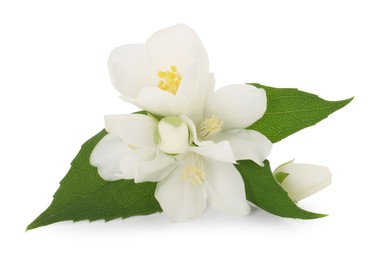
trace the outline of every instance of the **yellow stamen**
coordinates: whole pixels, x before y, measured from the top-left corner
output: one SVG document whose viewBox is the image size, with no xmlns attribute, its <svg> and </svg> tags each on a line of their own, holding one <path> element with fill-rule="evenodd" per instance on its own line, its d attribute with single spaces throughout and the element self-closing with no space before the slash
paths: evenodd
<svg viewBox="0 0 370 260">
<path fill-rule="evenodd" d="M 176 66 L 172 65 L 171 67 L 170 65 L 170 70 L 164 71 L 158 71 L 157 74 L 158 76 L 161 80 L 158 82 L 157 87 L 165 91 L 167 91 L 173 94 L 174 95 L 176 95 L 182 79 L 182 77 L 178 72 L 178 70 Z"/>
<path fill-rule="evenodd" d="M 176 73 L 177 71 L 177 67 L 173 65 L 170 67 L 172 69 L 170 70 Z"/>
<path fill-rule="evenodd" d="M 193 152 L 190 152 L 185 155 L 184 162 L 185 166 L 184 168 L 183 179 L 187 181 L 189 181 L 193 184 L 201 184 L 203 183 L 205 178 L 206 178 L 206 173 L 205 175 L 202 159 L 199 155 Z"/>
<path fill-rule="evenodd" d="M 197 132 L 200 138 L 206 138 L 222 130 L 223 122 L 224 121 L 219 120 L 215 115 L 211 115 L 213 116 L 209 118 L 205 118 L 205 119 L 198 127 Z"/>
</svg>

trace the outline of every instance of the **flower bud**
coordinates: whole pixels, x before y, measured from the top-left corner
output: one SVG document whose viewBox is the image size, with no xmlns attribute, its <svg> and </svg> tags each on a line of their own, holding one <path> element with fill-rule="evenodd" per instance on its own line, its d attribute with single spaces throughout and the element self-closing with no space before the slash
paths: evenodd
<svg viewBox="0 0 370 260">
<path fill-rule="evenodd" d="M 170 116 L 162 119 L 158 124 L 156 138 L 160 149 L 164 152 L 170 154 L 177 154 L 182 153 L 186 151 L 189 145 L 189 131 L 187 126 L 185 122 L 179 117 L 174 116 Z"/>
<path fill-rule="evenodd" d="M 331 174 L 328 168 L 321 166 L 317 165 L 305 164 L 301 164 L 295 163 L 291 161 L 278 167 L 274 172 L 275 176 L 280 183 L 284 190 L 288 192 L 289 196 L 295 201 L 301 200 L 315 193 L 328 186 L 331 182 Z"/>
</svg>

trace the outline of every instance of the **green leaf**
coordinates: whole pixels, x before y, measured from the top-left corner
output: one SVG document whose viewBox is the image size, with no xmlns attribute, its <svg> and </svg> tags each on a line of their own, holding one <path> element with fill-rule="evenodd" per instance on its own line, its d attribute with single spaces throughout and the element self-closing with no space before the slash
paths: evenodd
<svg viewBox="0 0 370 260">
<path fill-rule="evenodd" d="M 263 117 L 247 129 L 253 129 L 265 135 L 271 142 L 275 143 L 296 132 L 310 126 L 314 125 L 327 117 L 332 113 L 342 108 L 349 103 L 350 103 L 353 98 L 339 101 L 328 101 L 321 98 L 316 95 L 297 90 L 298 89 L 279 88 L 275 88 L 262 85 L 255 83 L 250 84 L 258 88 L 262 88 L 266 91 L 267 99 L 267 110 Z"/>
<path fill-rule="evenodd" d="M 297 206 L 297 204 L 289 197 L 287 192 L 278 184 L 271 171 L 269 163 L 266 159 L 264 162 L 264 167 L 262 167 L 250 160 L 237 161 L 239 162 L 235 166 L 240 172 L 245 184 L 246 195 L 247 199 L 259 207 L 273 214 L 283 217 L 305 219 L 313 219 L 327 216 L 324 214 L 319 214 L 303 210 Z"/>
<path fill-rule="evenodd" d="M 100 178 L 96 168 L 90 165 L 89 160 L 92 151 L 96 145 L 107 133 L 104 129 L 85 143 L 76 157 L 71 164 L 71 168 L 65 177 L 60 183 L 60 187 L 55 194 L 51 205 L 27 227 L 27 231 L 33 229 L 43 226 L 62 221 L 71 220 L 76 221 L 87 220 L 92 221 L 102 219 L 108 221 L 117 218 L 125 218 L 137 215 L 146 215 L 162 211 L 154 195 L 156 183 L 146 183 L 136 184 L 131 180 L 123 180 L 107 182 Z"/>
</svg>

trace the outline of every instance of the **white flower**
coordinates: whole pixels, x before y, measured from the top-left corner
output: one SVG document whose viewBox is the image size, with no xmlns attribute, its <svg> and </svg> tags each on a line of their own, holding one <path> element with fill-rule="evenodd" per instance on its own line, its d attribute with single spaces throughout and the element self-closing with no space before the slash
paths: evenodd
<svg viewBox="0 0 370 260">
<path fill-rule="evenodd" d="M 90 161 L 91 165 L 98 167 L 98 171 L 101 177 L 106 180 L 129 179 L 133 179 L 137 177 L 140 181 L 140 176 L 136 176 L 138 163 L 144 161 L 152 160 L 159 156 L 161 163 L 171 163 L 175 160 L 166 156 L 162 156 L 154 141 L 154 130 L 159 122 L 153 118 L 145 115 L 137 114 L 130 114 L 126 115 L 111 115 L 105 116 L 105 128 L 109 133 L 95 147 L 90 157 Z"/>
<path fill-rule="evenodd" d="M 228 213 L 242 216 L 248 214 L 250 209 L 246 201 L 244 183 L 238 171 L 232 164 L 236 162 L 231 147 L 227 141 L 220 142 L 198 147 L 190 145 L 189 132 L 185 124 L 180 118 L 172 117 L 163 119 L 159 122 L 152 117 L 137 114 L 131 115 L 106 116 L 106 129 L 109 133 L 97 145 L 90 156 L 90 163 L 98 168 L 99 175 L 105 180 L 134 179 L 136 183 L 149 181 L 158 183 L 155 195 L 165 213 L 171 221 L 186 221 L 200 216 L 205 209 L 207 200 L 215 209 Z M 183 152 L 172 156 L 162 151 Z"/>
<path fill-rule="evenodd" d="M 123 99 L 136 105 L 147 111 L 157 115 L 165 116 L 186 114 L 197 122 L 202 115 L 204 100 L 208 93 L 213 90 L 214 84 L 213 75 L 209 73 L 207 53 L 197 34 L 190 28 L 182 24 L 179 24 L 174 26 L 161 30 L 153 34 L 145 44 L 140 44 L 124 45 L 113 50 L 110 55 L 108 63 L 112 84 L 121 94 Z"/>
<path fill-rule="evenodd" d="M 201 155 L 197 153 L 196 148 L 186 153 L 179 158 L 176 166 L 168 176 L 168 177 L 159 182 L 156 189 L 155 196 L 159 202 L 164 213 L 170 220 L 174 222 L 191 220 L 200 216 L 205 209 L 208 201 L 212 207 L 219 211 L 237 216 L 243 216 L 249 214 L 250 208 L 246 201 L 244 183 L 240 174 L 233 165 L 231 161 L 227 162 L 220 161 L 206 155 Z M 218 152 L 228 156 L 226 152 L 215 147 L 211 147 L 212 150 L 219 150 Z"/>
<path fill-rule="evenodd" d="M 303 199 L 313 194 L 330 185 L 331 181 L 331 175 L 330 170 L 326 167 L 321 166 L 317 165 L 307 164 L 301 164 L 295 163 L 292 161 L 278 167 L 274 172 L 275 177 L 279 176 L 283 176 L 281 186 L 287 191 L 289 195 L 294 201 L 298 201 Z"/>
<path fill-rule="evenodd" d="M 90 163 L 98 168 L 98 172 L 101 177 L 106 180 L 129 179 L 135 179 L 135 182 L 139 182 L 150 181 L 155 182 L 163 178 L 162 175 L 167 177 L 167 172 L 163 169 L 175 162 L 175 158 L 164 154 L 159 148 L 155 134 L 157 131 L 158 121 L 154 118 L 149 116 L 138 114 L 129 114 L 127 115 L 111 115 L 105 116 L 105 128 L 109 133 L 96 145 L 90 157 Z M 147 167 L 156 173 L 149 173 Z"/>
<path fill-rule="evenodd" d="M 263 135 L 257 131 L 245 129 L 263 116 L 266 110 L 267 102 L 265 91 L 250 85 L 244 84 L 232 85 L 224 87 L 209 95 L 205 101 L 204 116 L 198 125 L 193 124 L 190 120 L 183 116 L 183 118 L 188 124 L 194 138 L 194 142 L 197 144 L 209 143 L 209 141 L 218 142 L 225 140 L 229 142 L 233 150 L 234 154 L 236 160 L 250 159 L 261 165 L 269 154 L 272 148 L 272 143 Z"/>
</svg>

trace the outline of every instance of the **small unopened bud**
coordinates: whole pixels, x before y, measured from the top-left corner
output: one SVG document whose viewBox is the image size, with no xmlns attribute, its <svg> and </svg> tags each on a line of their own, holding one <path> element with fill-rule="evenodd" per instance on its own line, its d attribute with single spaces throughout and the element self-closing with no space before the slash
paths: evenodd
<svg viewBox="0 0 370 260">
<path fill-rule="evenodd" d="M 177 154 L 182 153 L 186 151 L 189 145 L 189 131 L 187 126 L 185 122 L 179 117 L 174 116 L 170 116 L 164 118 L 159 122 L 155 139 L 158 144 L 160 149 L 164 152 L 170 154 Z"/>
<path fill-rule="evenodd" d="M 295 163 L 291 161 L 278 167 L 274 172 L 275 177 L 281 185 L 288 193 L 291 198 L 295 201 L 301 200 L 315 193 L 328 186 L 331 182 L 331 175 L 330 170 L 326 167 L 321 166 L 317 165 L 307 164 L 301 164 Z"/>
</svg>

